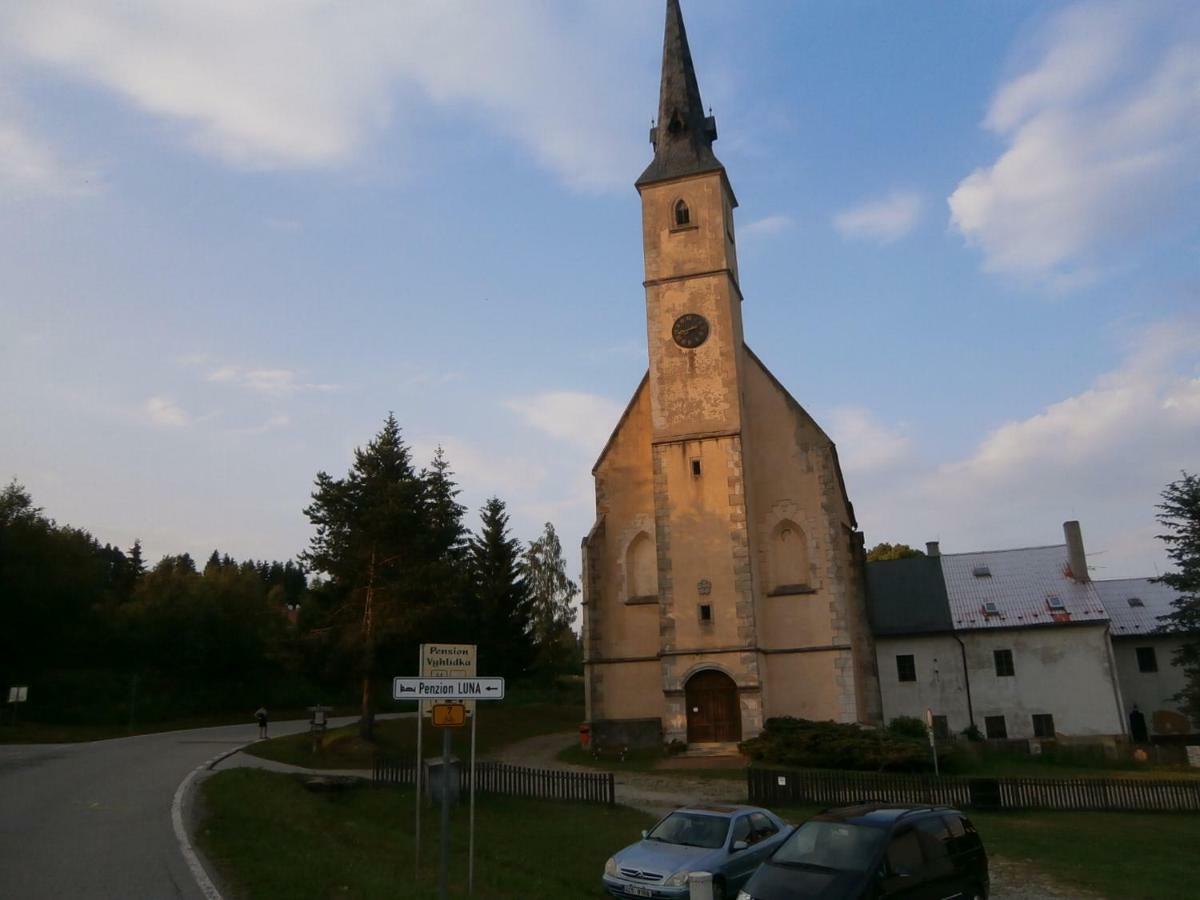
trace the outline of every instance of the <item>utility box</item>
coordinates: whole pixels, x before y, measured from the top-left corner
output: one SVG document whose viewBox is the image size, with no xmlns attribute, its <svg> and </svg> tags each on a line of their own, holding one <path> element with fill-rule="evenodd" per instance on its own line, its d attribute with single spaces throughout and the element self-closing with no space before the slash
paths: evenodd
<svg viewBox="0 0 1200 900">
<path fill-rule="evenodd" d="M 451 803 L 458 803 L 461 791 L 461 761 L 454 756 L 449 757 L 449 764 L 445 765 L 441 756 L 424 760 L 424 779 L 426 799 L 435 805 L 441 805 L 444 790 Z"/>
</svg>

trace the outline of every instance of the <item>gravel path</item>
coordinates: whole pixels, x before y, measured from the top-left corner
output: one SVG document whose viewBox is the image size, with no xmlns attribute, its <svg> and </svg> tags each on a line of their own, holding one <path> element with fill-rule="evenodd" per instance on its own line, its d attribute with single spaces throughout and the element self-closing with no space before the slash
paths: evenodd
<svg viewBox="0 0 1200 900">
<path fill-rule="evenodd" d="M 702 803 L 746 803 L 744 782 L 730 780 L 689 778 L 684 775 L 660 775 L 650 772 L 624 772 L 616 774 L 615 789 L 616 801 L 654 815 L 661 815 L 680 805 Z M 1033 862 L 989 855 L 992 884 L 991 900 L 1059 900 L 1064 897 L 1076 900 L 1102 900 L 1101 896 L 1061 885 L 1040 871 Z M 573 731 L 530 738 L 500 749 L 487 758 L 516 765 L 577 771 L 595 771 L 586 767 L 562 763 L 557 758 L 558 752 L 579 738 Z"/>
</svg>

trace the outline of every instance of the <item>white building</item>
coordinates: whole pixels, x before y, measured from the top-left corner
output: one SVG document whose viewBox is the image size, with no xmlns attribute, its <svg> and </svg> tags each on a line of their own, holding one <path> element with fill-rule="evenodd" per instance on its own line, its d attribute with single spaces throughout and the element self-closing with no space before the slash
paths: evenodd
<svg viewBox="0 0 1200 900">
<path fill-rule="evenodd" d="M 1178 594 L 1167 585 L 1144 579 L 1122 579 L 1094 582 L 1110 619 L 1111 631 L 1117 674 L 1130 734 L 1136 741 L 1143 742 L 1149 738 L 1190 734 L 1196 730 L 1172 698 L 1185 688 L 1186 677 L 1182 669 L 1172 663 L 1175 653 L 1184 642 L 1184 635 L 1164 633 L 1162 617 L 1171 613 Z"/>
<path fill-rule="evenodd" d="M 1089 577 L 1078 522 L 1066 522 L 1063 545 L 943 555 L 930 543 L 928 557 L 867 564 L 868 597 L 885 720 L 933 713 L 935 730 L 946 736 L 973 725 L 990 739 L 1114 740 L 1126 737 L 1135 702 L 1153 734 L 1177 734 L 1191 727 L 1167 699 L 1182 687 L 1183 674 L 1170 666 L 1171 653 L 1181 643 L 1178 636 L 1152 635 L 1158 616 L 1170 609 L 1170 592 L 1142 580 L 1094 583 Z"/>
</svg>

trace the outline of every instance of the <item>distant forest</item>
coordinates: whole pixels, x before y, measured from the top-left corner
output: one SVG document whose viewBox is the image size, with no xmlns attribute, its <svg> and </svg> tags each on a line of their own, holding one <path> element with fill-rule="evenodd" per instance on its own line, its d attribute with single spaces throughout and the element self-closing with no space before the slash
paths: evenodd
<svg viewBox="0 0 1200 900">
<path fill-rule="evenodd" d="M 580 646 L 571 628 L 576 585 L 566 574 L 560 543 L 551 523 L 527 547 L 510 535 L 505 504 L 496 497 L 485 503 L 477 532 L 468 531 L 451 469 L 440 449 L 428 467 L 417 469 L 391 415 L 342 479 L 318 472 L 307 515 L 316 530 L 310 546 L 293 561 L 238 560 L 215 549 L 202 565 L 185 553 L 146 563 L 139 541 L 123 551 L 79 528 L 55 523 L 16 479 L 0 491 L 0 687 L 30 685 L 22 716 L 46 722 L 98 724 L 145 723 L 228 710 L 309 706 L 315 702 L 361 705 L 368 723 L 394 675 L 414 673 L 422 641 L 479 643 L 480 673 L 515 678 L 580 671 Z"/>
</svg>

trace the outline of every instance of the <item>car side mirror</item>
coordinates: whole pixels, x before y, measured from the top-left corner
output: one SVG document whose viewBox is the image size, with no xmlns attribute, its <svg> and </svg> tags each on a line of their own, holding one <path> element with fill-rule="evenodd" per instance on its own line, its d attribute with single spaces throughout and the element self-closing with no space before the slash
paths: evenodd
<svg viewBox="0 0 1200 900">
<path fill-rule="evenodd" d="M 749 845 L 746 840 L 735 840 L 732 845 L 732 851 L 737 852 L 746 849 Z"/>
</svg>

